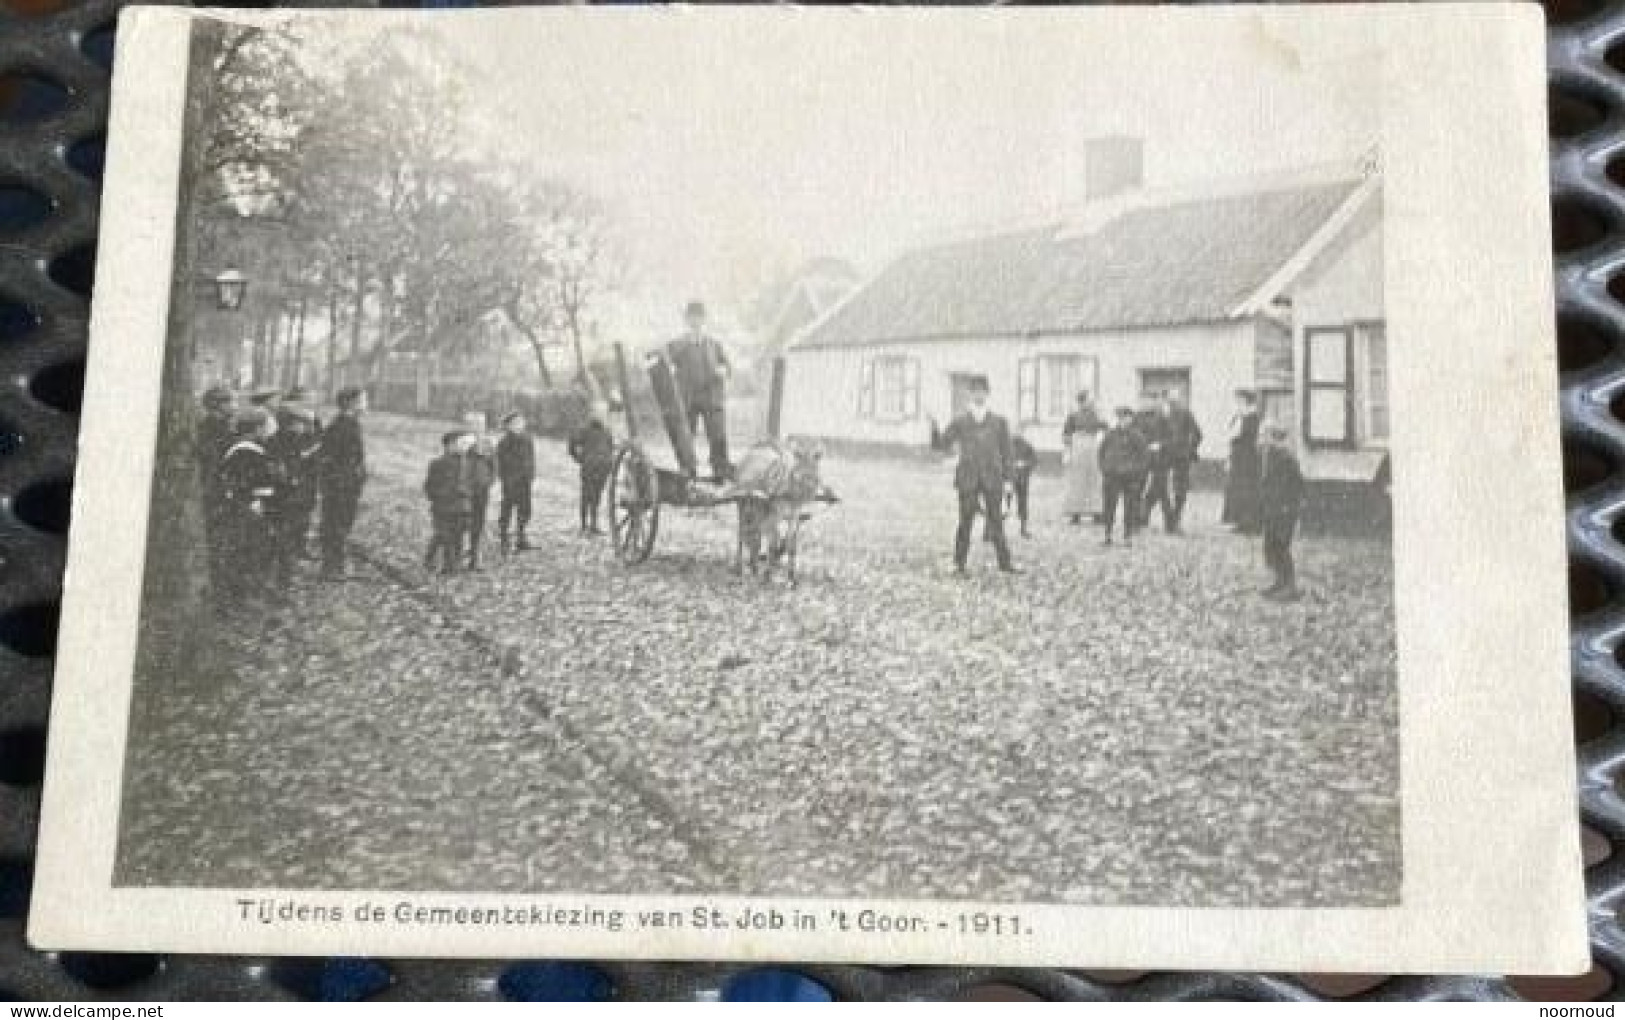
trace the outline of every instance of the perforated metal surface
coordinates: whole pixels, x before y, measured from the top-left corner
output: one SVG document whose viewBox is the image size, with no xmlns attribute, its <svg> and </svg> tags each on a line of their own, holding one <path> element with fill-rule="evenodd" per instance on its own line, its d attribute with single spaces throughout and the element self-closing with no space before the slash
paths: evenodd
<svg viewBox="0 0 1625 1020">
<path fill-rule="evenodd" d="M 97 0 L 30 17 L 24 10 L 58 7 L 50 0 L 6 0 L 0 24 L 0 865 L 0 997 L 55 999 L 376 997 L 397 999 L 598 996 L 633 998 L 807 996 L 818 988 L 789 976 L 714 965 L 529 965 L 494 962 L 277 961 L 219 957 L 164 957 L 34 953 L 22 938 L 34 839 L 79 390 L 83 367 L 102 133 L 107 109 L 106 33 L 120 0 Z M 1311 979 L 1221 974 L 1095 975 L 1060 971 L 826 966 L 790 967 L 838 998 L 1036 997 L 1062 999 L 1299 999 L 1328 994 L 1380 999 L 1501 999 L 1523 997 L 1613 997 L 1610 985 L 1625 987 L 1625 939 L 1617 915 L 1625 890 L 1625 803 L 1615 785 L 1625 765 L 1625 673 L 1618 650 L 1625 639 L 1625 514 L 1625 429 L 1611 405 L 1625 397 L 1625 200 L 1610 161 L 1625 158 L 1625 78 L 1607 60 L 1610 45 L 1625 44 L 1625 1 L 1606 4 L 1571 0 L 1550 5 L 1559 23 L 1550 32 L 1554 122 L 1553 190 L 1558 214 L 1559 307 L 1575 606 L 1574 669 L 1580 709 L 1582 804 L 1591 835 L 1588 878 L 1596 972 L 1576 982 L 1536 982 L 1490 978 Z M 53 82 L 67 92 L 58 95 L 23 76 Z"/>
</svg>

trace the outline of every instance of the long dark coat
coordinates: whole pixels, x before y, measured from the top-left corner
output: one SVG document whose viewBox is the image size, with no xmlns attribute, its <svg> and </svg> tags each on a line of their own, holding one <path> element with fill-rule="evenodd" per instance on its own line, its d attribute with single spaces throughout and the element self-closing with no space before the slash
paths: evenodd
<svg viewBox="0 0 1625 1020">
<path fill-rule="evenodd" d="M 1231 439 L 1222 521 L 1250 531 L 1258 528 L 1261 520 L 1260 503 L 1261 463 L 1258 441 L 1260 417 L 1256 411 L 1243 416 L 1237 435 Z"/>
<path fill-rule="evenodd" d="M 980 422 L 967 413 L 955 418 L 946 429 L 932 435 L 932 447 L 946 451 L 957 444 L 960 454 L 955 475 L 955 488 L 962 492 L 1000 490 L 1013 476 L 1013 455 L 1010 431 L 1004 418 L 989 411 Z"/>
</svg>

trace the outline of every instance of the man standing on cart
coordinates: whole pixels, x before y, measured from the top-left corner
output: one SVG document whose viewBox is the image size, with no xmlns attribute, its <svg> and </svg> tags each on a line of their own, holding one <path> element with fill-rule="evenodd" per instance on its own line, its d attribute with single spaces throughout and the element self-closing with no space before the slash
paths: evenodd
<svg viewBox="0 0 1625 1020">
<path fill-rule="evenodd" d="M 719 483 L 732 477 L 732 468 L 728 452 L 725 409 L 727 380 L 731 372 L 731 364 L 721 344 L 704 332 L 706 309 L 702 303 L 693 300 L 685 309 L 687 333 L 667 343 L 667 350 L 686 413 L 689 432 L 695 434 L 699 423 L 703 419 L 709 448 L 710 466 L 714 477 Z"/>
</svg>

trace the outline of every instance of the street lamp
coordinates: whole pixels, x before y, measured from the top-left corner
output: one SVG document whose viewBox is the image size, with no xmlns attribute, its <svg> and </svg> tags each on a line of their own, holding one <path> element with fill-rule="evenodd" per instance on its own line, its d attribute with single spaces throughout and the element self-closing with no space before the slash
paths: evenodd
<svg viewBox="0 0 1625 1020">
<path fill-rule="evenodd" d="M 220 309 L 228 311 L 237 310 L 242 304 L 247 284 L 247 277 L 239 270 L 234 267 L 221 271 L 214 279 L 217 303 Z"/>
</svg>

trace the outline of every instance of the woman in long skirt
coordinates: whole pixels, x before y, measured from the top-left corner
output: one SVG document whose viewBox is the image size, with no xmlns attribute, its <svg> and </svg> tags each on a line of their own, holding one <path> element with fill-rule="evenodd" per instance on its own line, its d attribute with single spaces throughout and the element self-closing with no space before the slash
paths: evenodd
<svg viewBox="0 0 1625 1020">
<path fill-rule="evenodd" d="M 1257 534 L 1261 529 L 1261 457 L 1259 446 L 1260 415 L 1257 406 L 1257 397 L 1251 390 L 1237 391 L 1237 409 L 1231 420 L 1228 467 L 1222 515 L 1222 522 L 1245 534 Z"/>
<path fill-rule="evenodd" d="M 1074 525 L 1082 524 L 1085 516 L 1095 519 L 1101 512 L 1101 475 L 1097 458 L 1098 442 L 1105 425 L 1094 409 L 1088 392 L 1080 392 L 1077 396 L 1077 407 L 1064 421 L 1062 436 L 1066 451 L 1065 463 L 1067 486 L 1062 511 Z"/>
</svg>

